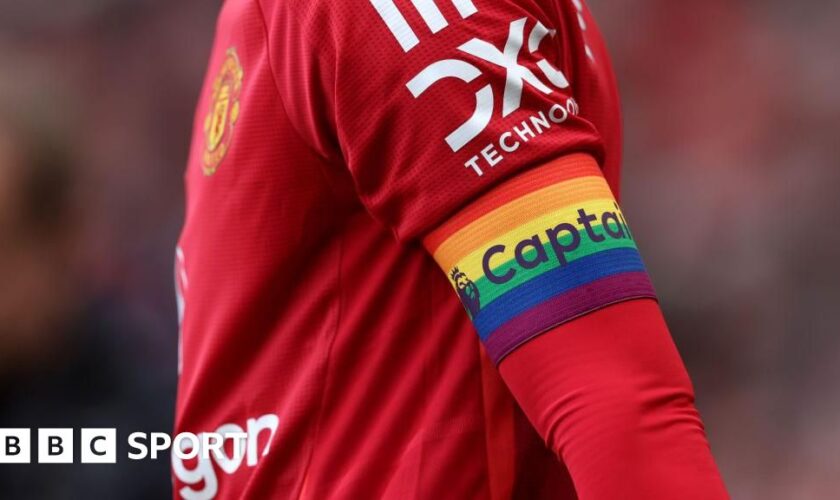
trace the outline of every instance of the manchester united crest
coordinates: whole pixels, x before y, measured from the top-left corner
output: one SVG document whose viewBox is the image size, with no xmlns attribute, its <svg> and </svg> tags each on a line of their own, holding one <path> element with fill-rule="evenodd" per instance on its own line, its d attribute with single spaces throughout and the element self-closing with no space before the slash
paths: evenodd
<svg viewBox="0 0 840 500">
<path fill-rule="evenodd" d="M 240 112 L 240 104 L 239 100 L 244 73 L 235 49 L 231 47 L 227 51 L 220 70 L 214 81 L 207 114 L 204 121 L 205 147 L 202 159 L 203 173 L 209 176 L 214 174 L 222 161 L 230 146 L 234 128 Z"/>
</svg>

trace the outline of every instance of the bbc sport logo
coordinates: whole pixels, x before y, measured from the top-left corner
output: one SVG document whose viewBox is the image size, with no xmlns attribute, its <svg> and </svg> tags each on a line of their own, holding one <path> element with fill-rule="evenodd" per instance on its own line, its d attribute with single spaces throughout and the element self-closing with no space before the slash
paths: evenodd
<svg viewBox="0 0 840 500">
<path fill-rule="evenodd" d="M 134 432 L 128 435 L 127 443 L 129 448 L 127 458 L 131 460 L 157 459 L 160 453 L 170 449 L 179 460 L 199 459 L 208 460 L 214 455 L 223 454 L 227 442 L 232 442 L 234 455 L 242 454 L 249 436 L 246 432 L 227 432 L 223 434 L 206 432 L 198 434 L 187 432 L 179 433 L 173 437 L 163 432 Z M 75 459 L 74 428 L 46 428 L 36 429 L 37 443 L 37 456 L 33 458 L 33 431 L 28 428 L 0 428 L 0 464 L 73 464 Z M 117 464 L 118 441 L 116 428 L 81 428 L 79 436 L 79 457 L 82 464 Z M 235 455 L 234 459 L 243 459 Z"/>
</svg>

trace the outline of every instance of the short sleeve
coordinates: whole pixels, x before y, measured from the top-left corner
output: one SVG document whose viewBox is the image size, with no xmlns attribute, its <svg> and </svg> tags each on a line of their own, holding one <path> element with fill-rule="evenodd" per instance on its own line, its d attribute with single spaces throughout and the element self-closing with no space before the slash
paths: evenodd
<svg viewBox="0 0 840 500">
<path fill-rule="evenodd" d="M 597 130 L 584 116 L 577 100 L 569 53 L 578 48 L 551 1 L 395 0 L 323 1 L 281 2 L 270 15 L 276 54 L 273 65 L 288 114 L 303 138 L 323 157 L 347 170 L 359 197 L 370 212 L 403 239 L 420 238 L 462 208 L 507 179 L 559 157 L 579 151 L 600 159 L 603 146 Z"/>
</svg>

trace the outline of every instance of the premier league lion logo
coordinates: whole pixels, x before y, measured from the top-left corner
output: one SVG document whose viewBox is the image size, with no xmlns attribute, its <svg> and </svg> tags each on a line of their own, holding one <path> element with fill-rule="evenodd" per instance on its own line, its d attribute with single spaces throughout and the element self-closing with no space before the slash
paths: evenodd
<svg viewBox="0 0 840 500">
<path fill-rule="evenodd" d="M 457 267 L 452 270 L 450 275 L 457 288 L 457 292 L 462 303 L 472 318 L 476 317 L 480 310 L 480 297 L 479 290 L 475 283 L 468 278 L 466 274 L 462 272 Z"/>
</svg>

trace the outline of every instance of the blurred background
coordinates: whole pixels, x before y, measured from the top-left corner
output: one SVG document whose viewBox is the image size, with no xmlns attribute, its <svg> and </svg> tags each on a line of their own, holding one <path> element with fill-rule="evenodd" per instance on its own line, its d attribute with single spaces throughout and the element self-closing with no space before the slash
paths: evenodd
<svg viewBox="0 0 840 500">
<path fill-rule="evenodd" d="M 654 279 L 674 335 L 692 375 L 715 455 L 734 499 L 831 499 L 840 491 L 840 228 L 840 140 L 839 2 L 772 0 L 589 0 L 612 51 L 624 103 L 626 140 L 623 201 Z M 116 427 L 129 431 L 169 431 L 174 411 L 177 330 L 172 278 L 173 252 L 183 214 L 182 170 L 185 166 L 193 112 L 210 47 L 218 2 L 191 0 L 76 0 L 64 2 L 0 0 L 0 427 Z M 3 498 L 168 498 L 170 488 L 167 459 L 108 466 L 1 466 L 0 483 Z"/>
</svg>

